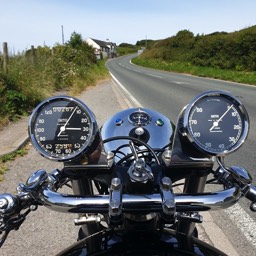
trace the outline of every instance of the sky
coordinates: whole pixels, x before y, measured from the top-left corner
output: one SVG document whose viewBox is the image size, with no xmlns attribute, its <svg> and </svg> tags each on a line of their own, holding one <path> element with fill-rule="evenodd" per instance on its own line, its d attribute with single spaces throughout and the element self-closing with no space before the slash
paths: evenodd
<svg viewBox="0 0 256 256">
<path fill-rule="evenodd" d="M 139 40 L 146 39 L 163 39 L 175 35 L 179 30 L 187 29 L 195 34 L 207 34 L 219 31 L 233 32 L 251 26 L 256 25 L 256 0 L 104 0 L 11 0 L 0 0 L 0 51 L 2 51 L 2 43 L 7 41 L 9 51 L 14 54 L 28 49 L 33 45 L 36 47 L 46 45 L 52 47 L 58 43 L 62 43 L 62 30 L 64 33 L 64 42 L 68 41 L 71 35 L 74 31 L 82 35 L 83 39 L 92 38 L 103 40 L 109 39 L 111 41 L 119 44 L 124 42 L 134 44 Z"/>
</svg>

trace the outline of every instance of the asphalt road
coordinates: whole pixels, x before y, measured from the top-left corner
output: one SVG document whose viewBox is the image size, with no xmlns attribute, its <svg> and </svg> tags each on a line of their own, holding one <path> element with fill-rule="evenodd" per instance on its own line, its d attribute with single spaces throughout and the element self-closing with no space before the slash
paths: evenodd
<svg viewBox="0 0 256 256">
<path fill-rule="evenodd" d="M 256 124 L 255 114 L 256 112 L 256 87 L 250 85 L 246 85 L 218 80 L 205 78 L 201 78 L 193 76 L 154 70 L 133 65 L 130 61 L 135 55 L 131 55 L 111 60 L 107 62 L 107 67 L 116 81 L 128 91 L 132 98 L 141 105 L 145 107 L 154 109 L 164 114 L 168 117 L 175 123 L 179 114 L 183 107 L 189 103 L 196 95 L 209 90 L 221 90 L 226 91 L 237 97 L 245 106 L 250 117 L 250 132 L 246 142 L 238 151 L 226 157 L 225 163 L 228 165 L 238 165 L 242 166 L 249 171 L 256 184 L 255 158 L 256 138 L 255 128 Z M 242 199 L 236 207 L 212 214 L 216 222 L 224 231 L 230 239 L 237 250 L 241 252 L 241 255 L 254 255 L 256 246 L 256 214 L 249 211 L 249 202 Z"/>
</svg>

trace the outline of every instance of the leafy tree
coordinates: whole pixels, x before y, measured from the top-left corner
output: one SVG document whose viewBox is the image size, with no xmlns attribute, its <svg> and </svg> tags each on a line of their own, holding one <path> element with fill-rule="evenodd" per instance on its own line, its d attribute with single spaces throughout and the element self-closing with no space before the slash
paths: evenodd
<svg viewBox="0 0 256 256">
<path fill-rule="evenodd" d="M 131 44 L 127 43 L 123 43 L 119 44 L 119 47 L 127 47 L 134 48 L 135 46 Z"/>
<path fill-rule="evenodd" d="M 178 32 L 174 38 L 173 36 L 173 47 L 181 47 L 189 49 L 192 49 L 194 44 L 194 34 L 188 30 L 182 30 Z"/>
<path fill-rule="evenodd" d="M 81 34 L 79 34 L 74 31 L 71 35 L 70 39 L 67 44 L 73 48 L 80 48 L 82 46 L 83 42 L 83 40 Z"/>
</svg>

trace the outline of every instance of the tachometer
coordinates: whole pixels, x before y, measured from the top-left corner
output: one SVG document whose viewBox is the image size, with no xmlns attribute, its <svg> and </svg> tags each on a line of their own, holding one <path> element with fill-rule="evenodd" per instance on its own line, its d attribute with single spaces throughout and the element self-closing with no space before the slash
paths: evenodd
<svg viewBox="0 0 256 256">
<path fill-rule="evenodd" d="M 206 154 L 221 156 L 233 152 L 241 146 L 247 136 L 249 128 L 249 117 L 242 103 L 232 96 L 230 94 L 218 91 L 210 91 L 202 94 L 195 98 L 187 107 L 185 111 L 183 124 L 184 126 L 184 134 L 195 147 Z"/>
<path fill-rule="evenodd" d="M 95 135 L 98 131 L 97 125 L 93 114 L 85 104 L 79 100 L 68 96 L 56 96 L 48 99 L 39 104 L 30 117 L 29 126 L 29 133 L 33 144 L 38 151 L 44 156 L 52 160 L 61 161 L 66 161 L 77 157 L 81 154 L 86 152 L 94 140 Z"/>
</svg>

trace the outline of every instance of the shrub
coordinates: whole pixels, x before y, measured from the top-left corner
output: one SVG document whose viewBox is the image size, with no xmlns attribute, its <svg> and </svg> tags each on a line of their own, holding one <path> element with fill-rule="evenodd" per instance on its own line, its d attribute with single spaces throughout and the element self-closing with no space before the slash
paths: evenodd
<svg viewBox="0 0 256 256">
<path fill-rule="evenodd" d="M 73 91 L 79 92 L 85 88 L 88 84 L 93 83 L 99 78 L 106 76 L 105 67 L 97 63 L 93 48 L 87 45 L 82 39 L 81 35 L 74 32 L 71 36 L 70 41 L 63 45 L 57 45 L 52 49 L 46 46 L 37 48 L 33 52 L 30 50 L 16 56 L 10 56 L 8 64 L 8 73 L 4 74 L 0 68 L 0 98 L 2 106 L 0 110 L 1 123 L 6 123 L 6 120 L 13 120 L 22 115 L 26 114 L 45 98 L 53 94 L 54 91 L 62 89 L 68 90 L 72 90 L 72 86 L 77 88 Z"/>
</svg>

